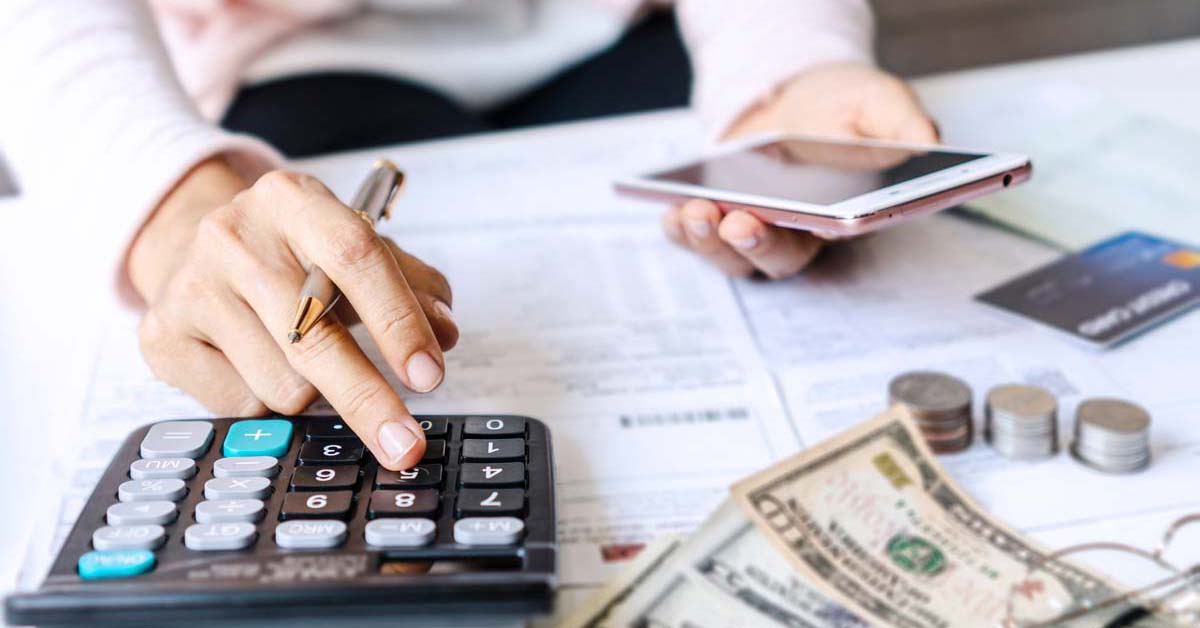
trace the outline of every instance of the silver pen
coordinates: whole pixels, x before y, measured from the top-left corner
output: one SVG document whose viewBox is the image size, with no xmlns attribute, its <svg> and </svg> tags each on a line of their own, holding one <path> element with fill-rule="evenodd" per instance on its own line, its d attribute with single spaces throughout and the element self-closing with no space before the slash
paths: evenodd
<svg viewBox="0 0 1200 628">
<path fill-rule="evenodd" d="M 358 190 L 351 207 L 359 217 L 374 227 L 378 220 L 389 218 L 391 206 L 398 196 L 404 181 L 404 174 L 391 162 L 384 158 L 375 162 L 369 175 Z M 319 266 L 313 264 L 309 267 L 306 280 L 300 293 L 293 325 L 287 337 L 290 343 L 297 343 L 324 316 L 334 307 L 341 295 L 340 291 Z"/>
</svg>

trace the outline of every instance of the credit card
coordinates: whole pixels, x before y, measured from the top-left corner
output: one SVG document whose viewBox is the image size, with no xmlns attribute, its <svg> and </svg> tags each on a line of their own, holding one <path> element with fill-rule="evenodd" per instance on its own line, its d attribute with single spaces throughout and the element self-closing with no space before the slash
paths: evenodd
<svg viewBox="0 0 1200 628">
<path fill-rule="evenodd" d="M 1200 249 L 1139 232 L 1129 232 L 1104 241 L 1011 280 L 976 296 L 979 301 L 1052 327 L 1096 347 L 1110 347 L 1167 320 L 1200 302 Z"/>
</svg>

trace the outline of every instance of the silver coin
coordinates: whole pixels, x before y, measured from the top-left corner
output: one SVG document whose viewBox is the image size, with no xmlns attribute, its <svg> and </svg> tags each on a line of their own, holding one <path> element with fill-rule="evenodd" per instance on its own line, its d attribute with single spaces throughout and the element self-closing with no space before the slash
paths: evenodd
<svg viewBox="0 0 1200 628">
<path fill-rule="evenodd" d="M 1051 393 L 1043 388 L 1019 384 L 996 386 L 987 393 L 985 408 L 985 438 L 999 454 L 1016 459 L 1036 459 L 1048 457 L 1057 452 L 1057 401 Z"/>
<path fill-rule="evenodd" d="M 1100 398 L 1087 400 L 1080 404 L 1076 413 L 1076 426 L 1095 426 L 1115 435 L 1142 434 L 1148 430 L 1151 420 L 1147 411 L 1135 404 L 1117 399 Z"/>
<path fill-rule="evenodd" d="M 1136 404 L 1117 399 L 1093 399 L 1082 402 L 1076 411 L 1075 440 L 1070 450 L 1076 459 L 1098 470 L 1113 473 L 1126 473 L 1144 469 L 1150 462 L 1150 444 L 1149 431 L 1151 420 L 1149 413 Z"/>
<path fill-rule="evenodd" d="M 900 403 L 907 407 L 917 419 L 926 418 L 930 420 L 946 419 L 950 420 L 965 411 L 969 416 L 972 394 L 970 388 L 962 380 L 946 374 L 929 371 L 914 371 L 897 376 L 889 384 L 889 403 Z"/>
</svg>

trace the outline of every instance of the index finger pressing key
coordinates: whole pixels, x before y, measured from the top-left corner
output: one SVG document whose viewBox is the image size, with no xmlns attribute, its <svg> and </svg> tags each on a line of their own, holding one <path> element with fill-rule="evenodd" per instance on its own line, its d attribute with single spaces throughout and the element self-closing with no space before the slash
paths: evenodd
<svg viewBox="0 0 1200 628">
<path fill-rule="evenodd" d="M 391 368 L 408 388 L 417 392 L 428 392 L 440 384 L 444 375 L 443 358 L 438 341 L 418 301 L 390 250 L 369 224 L 327 192 L 309 193 L 301 218 L 297 219 L 295 208 L 274 204 L 275 211 L 292 213 L 277 218 L 288 240 L 329 277 L 353 306 Z"/>
</svg>

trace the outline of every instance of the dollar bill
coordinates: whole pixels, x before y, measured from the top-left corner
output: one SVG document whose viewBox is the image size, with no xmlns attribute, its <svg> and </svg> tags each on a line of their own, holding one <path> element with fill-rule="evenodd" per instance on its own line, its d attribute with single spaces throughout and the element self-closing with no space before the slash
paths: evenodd
<svg viewBox="0 0 1200 628">
<path fill-rule="evenodd" d="M 865 623 L 804 582 L 784 557 L 760 532 L 732 500 L 726 500 L 692 537 L 666 554 L 661 547 L 650 546 L 645 552 L 653 552 L 652 559 L 637 561 L 563 625 L 572 628 L 594 627 L 699 628 L 743 628 L 781 626 L 800 628 L 864 628 Z"/>
<path fill-rule="evenodd" d="M 901 409 L 895 408 L 833 439 L 790 458 L 735 485 L 734 496 L 755 525 L 806 584 L 873 625 L 913 628 L 987 627 L 1047 622 L 1117 596 L 1116 587 L 1098 575 L 1061 560 L 1049 560 L 1047 551 L 1027 541 L 984 512 L 951 481 L 925 445 L 909 416 Z M 1130 608 L 1113 606 L 1091 614 L 1074 625 L 1102 625 Z"/>
</svg>

